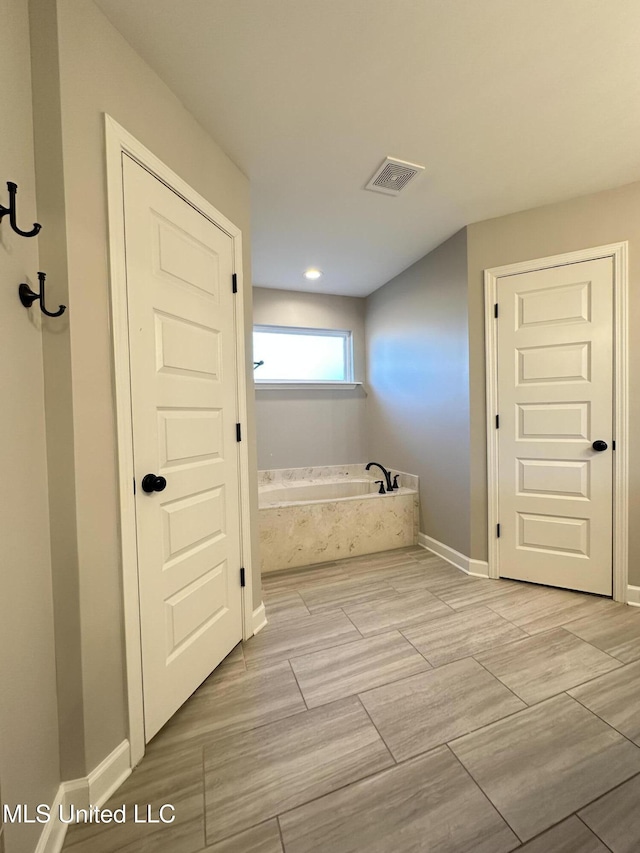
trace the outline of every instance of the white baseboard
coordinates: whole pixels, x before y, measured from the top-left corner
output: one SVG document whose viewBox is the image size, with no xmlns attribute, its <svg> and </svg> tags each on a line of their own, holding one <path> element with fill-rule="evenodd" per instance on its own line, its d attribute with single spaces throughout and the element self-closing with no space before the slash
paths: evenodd
<svg viewBox="0 0 640 853">
<path fill-rule="evenodd" d="M 253 611 L 252 618 L 252 626 L 254 635 L 258 633 L 261 629 L 267 625 L 265 606 L 263 602 Z"/>
<path fill-rule="evenodd" d="M 423 533 L 418 533 L 418 545 L 434 553 L 468 575 L 475 577 L 488 578 L 488 562 L 482 561 L 467 557 L 467 556 Z"/>
<path fill-rule="evenodd" d="M 64 843 L 66 833 L 67 825 L 60 822 L 57 818 L 61 806 L 64 808 L 66 804 L 65 799 L 66 791 L 63 783 L 59 787 L 50 811 L 51 819 L 48 823 L 44 824 L 38 843 L 35 849 L 35 853 L 60 853 Z"/>
<path fill-rule="evenodd" d="M 61 783 L 51 808 L 51 821 L 44 825 L 35 853 L 60 853 L 64 843 L 68 824 L 62 822 L 58 819 L 61 806 L 64 814 L 68 814 L 71 806 L 77 809 L 86 809 L 90 806 L 102 806 L 131 773 L 129 741 L 125 740 L 87 776 Z"/>
<path fill-rule="evenodd" d="M 102 806 L 127 778 L 131 773 L 130 749 L 128 740 L 125 740 L 115 749 L 88 775 L 89 797 L 90 804 L 94 806 Z"/>
<path fill-rule="evenodd" d="M 91 804 L 88 777 L 84 777 L 77 779 L 63 782 L 61 786 L 63 790 L 64 801 L 65 810 L 72 806 L 78 809 L 87 809 Z"/>
<path fill-rule="evenodd" d="M 632 606 L 640 607 L 640 586 L 627 585 L 627 603 Z"/>
</svg>

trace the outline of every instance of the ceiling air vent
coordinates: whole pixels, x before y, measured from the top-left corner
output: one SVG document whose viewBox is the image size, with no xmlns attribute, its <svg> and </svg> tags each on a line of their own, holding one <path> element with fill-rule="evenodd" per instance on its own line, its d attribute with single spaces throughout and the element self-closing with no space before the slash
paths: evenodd
<svg viewBox="0 0 640 853">
<path fill-rule="evenodd" d="M 387 157 L 380 166 L 367 184 L 365 189 L 390 195 L 397 196 L 419 172 L 423 171 L 426 167 Z"/>
</svg>

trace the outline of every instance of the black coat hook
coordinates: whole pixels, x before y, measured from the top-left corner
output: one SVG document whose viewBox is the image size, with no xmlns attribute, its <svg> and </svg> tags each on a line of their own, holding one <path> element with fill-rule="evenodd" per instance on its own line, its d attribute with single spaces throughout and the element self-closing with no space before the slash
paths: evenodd
<svg viewBox="0 0 640 853">
<path fill-rule="evenodd" d="M 46 274 L 43 272 L 37 272 L 40 287 L 39 288 L 40 292 L 37 294 L 25 283 L 19 284 L 19 296 L 21 303 L 29 309 L 34 301 L 39 300 L 42 313 L 50 317 L 57 317 L 62 315 L 66 311 L 66 306 L 60 305 L 58 311 L 54 312 L 48 311 L 45 306 L 45 284 Z"/>
<path fill-rule="evenodd" d="M 19 228 L 16 221 L 16 204 L 17 184 L 11 182 L 7 182 L 7 186 L 10 200 L 9 207 L 0 206 L 0 222 L 5 215 L 9 214 L 11 227 L 16 234 L 25 237 L 32 237 L 37 235 L 41 229 L 41 225 L 35 222 L 31 231 L 24 231 Z"/>
</svg>

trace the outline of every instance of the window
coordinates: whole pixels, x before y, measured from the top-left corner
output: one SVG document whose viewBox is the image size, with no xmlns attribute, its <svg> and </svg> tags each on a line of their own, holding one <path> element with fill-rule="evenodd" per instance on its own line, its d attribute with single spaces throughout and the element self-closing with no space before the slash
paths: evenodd
<svg viewBox="0 0 640 853">
<path fill-rule="evenodd" d="M 268 326 L 255 326 L 253 335 L 255 376 L 256 383 L 352 383 L 352 337 L 350 331 Z"/>
</svg>

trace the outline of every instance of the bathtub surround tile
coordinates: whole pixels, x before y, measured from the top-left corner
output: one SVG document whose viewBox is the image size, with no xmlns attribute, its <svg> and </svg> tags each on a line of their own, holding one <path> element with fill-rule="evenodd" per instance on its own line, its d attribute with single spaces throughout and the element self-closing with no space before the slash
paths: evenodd
<svg viewBox="0 0 640 853">
<path fill-rule="evenodd" d="M 640 661 L 619 668 L 588 683 L 569 691 L 569 694 L 610 725 L 640 746 Z"/>
<path fill-rule="evenodd" d="M 456 612 L 438 617 L 423 623 L 400 629 L 402 633 L 433 666 L 438 666 L 491 649 L 528 636 L 523 631 L 486 608 L 480 607 L 469 610 Z"/>
<path fill-rule="evenodd" d="M 578 817 L 573 816 L 564 821 L 518 849 L 516 853 L 609 853 L 609 849 L 592 833 Z"/>
<path fill-rule="evenodd" d="M 262 485 L 300 481 L 311 481 L 315 480 L 357 478 L 369 477 L 373 480 L 382 478 L 380 476 L 371 476 L 379 470 L 377 469 L 367 472 L 366 467 L 367 462 L 332 466 L 274 469 L 258 471 L 258 484 Z M 419 476 L 393 470 L 393 474 L 399 473 L 399 484 L 404 487 L 419 490 Z"/>
<path fill-rule="evenodd" d="M 414 544 L 417 538 L 416 522 L 417 492 L 404 491 L 383 496 L 373 495 L 341 500 L 263 508 L 259 510 L 259 522 L 262 570 L 265 574 L 273 571 L 370 553 L 385 551 Z"/>
<path fill-rule="evenodd" d="M 207 847 L 198 853 L 282 853 L 283 849 L 277 819 L 273 819 L 251 828 L 231 837 Z"/>
<path fill-rule="evenodd" d="M 360 634 L 342 610 L 292 619 L 281 623 L 267 626 L 259 633 L 244 643 L 244 653 L 248 668 L 273 662 L 286 660 L 294 656 L 347 643 L 361 638 Z"/>
<path fill-rule="evenodd" d="M 327 583 L 320 587 L 306 587 L 300 590 L 300 594 L 309 611 L 314 614 L 337 610 L 350 604 L 357 604 L 396 596 L 396 591 L 388 584 L 383 581 L 371 581 L 355 580 L 350 577 L 343 580 Z"/>
<path fill-rule="evenodd" d="M 565 628 L 574 634 L 625 663 L 633 662 L 640 659 L 640 608 L 625 606 L 619 607 L 615 606 L 595 615 L 568 624 Z"/>
<path fill-rule="evenodd" d="M 358 699 L 350 698 L 247 732 L 235 734 L 217 741 L 214 748 L 205 749 L 205 800 L 207 844 L 211 844 L 343 786 L 390 766 L 393 760 Z"/>
<path fill-rule="evenodd" d="M 272 483 L 326 479 L 336 479 L 368 476 L 366 469 L 366 462 L 332 466 L 323 466 L 296 468 L 273 469 L 258 471 L 258 485 Z"/>
<path fill-rule="evenodd" d="M 441 853 L 507 853 L 518 847 L 518 840 L 447 748 L 443 748 L 342 789 L 284 815 L 280 819 L 286 853 L 392 853 L 412 853 L 434 851 Z"/>
<path fill-rule="evenodd" d="M 390 632 L 379 636 L 368 638 L 327 650 L 292 658 L 291 665 L 308 706 L 312 708 L 418 673 L 430 668 L 426 660 L 397 632 Z"/>
<path fill-rule="evenodd" d="M 562 629 L 556 629 L 547 633 L 526 638 L 476 656 L 478 661 L 528 704 L 534 704 L 578 685 L 621 666 L 620 662 Z"/>
<path fill-rule="evenodd" d="M 640 771 L 640 750 L 568 696 L 560 695 L 450 743 L 451 748 L 504 818 L 523 841 L 527 841 Z"/>
<path fill-rule="evenodd" d="M 363 636 L 370 636 L 388 631 L 400 626 L 404 626 L 420 621 L 424 621 L 433 615 L 452 614 L 452 610 L 435 596 L 424 590 L 407 593 L 399 593 L 387 598 L 372 601 L 365 603 L 344 606 L 343 610 Z"/>
<path fill-rule="evenodd" d="M 396 760 L 401 761 L 431 749 L 525 708 L 525 704 L 473 659 L 467 658 L 361 694 L 360 698 L 379 732 Z"/>
<path fill-rule="evenodd" d="M 306 706 L 288 661 L 240 672 L 223 680 L 213 680 L 199 689 L 189 702 L 184 705 L 166 724 L 156 738 L 163 747 L 204 746 L 219 734 L 251 729 L 305 711 Z"/>
<path fill-rule="evenodd" d="M 636 776 L 579 812 L 579 816 L 604 843 L 615 853 L 636 853 L 640 848 L 640 810 L 638 806 L 640 799 L 640 776 Z"/>
</svg>

